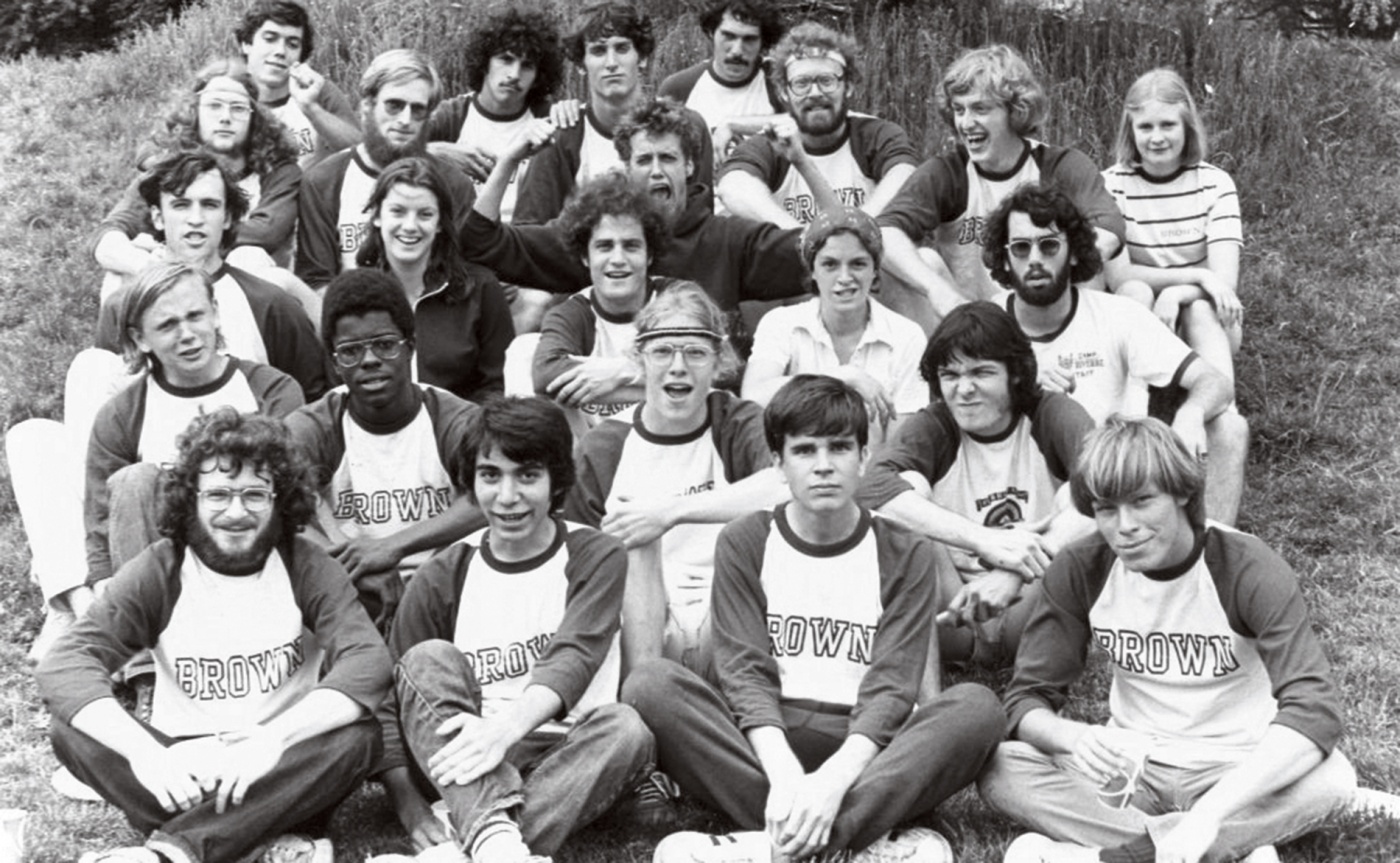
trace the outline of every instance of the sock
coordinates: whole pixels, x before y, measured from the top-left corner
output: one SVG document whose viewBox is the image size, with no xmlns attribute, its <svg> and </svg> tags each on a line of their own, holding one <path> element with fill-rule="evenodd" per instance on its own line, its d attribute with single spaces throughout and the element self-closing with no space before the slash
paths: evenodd
<svg viewBox="0 0 1400 863">
<path fill-rule="evenodd" d="M 508 863 L 525 860 L 530 857 L 530 852 L 523 840 L 518 824 L 508 816 L 503 815 L 488 820 L 481 828 L 472 840 L 469 855 L 473 863 Z"/>
<path fill-rule="evenodd" d="M 1114 848 L 1104 849 L 1100 851 L 1100 860 L 1104 863 L 1154 863 L 1155 857 L 1155 844 L 1149 834 L 1145 834 L 1141 837 Z"/>
</svg>

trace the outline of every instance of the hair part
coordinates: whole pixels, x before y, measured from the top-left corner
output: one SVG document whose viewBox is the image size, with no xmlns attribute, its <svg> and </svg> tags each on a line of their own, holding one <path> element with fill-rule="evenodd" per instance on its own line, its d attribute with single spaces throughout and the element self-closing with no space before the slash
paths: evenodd
<svg viewBox="0 0 1400 863">
<path fill-rule="evenodd" d="M 1012 410 L 1018 414 L 1030 414 L 1042 393 L 1037 381 L 1038 368 L 1032 344 L 1011 315 L 1003 308 L 989 301 L 976 301 L 958 306 L 943 319 L 933 333 L 921 357 L 919 371 L 935 399 L 941 398 L 939 372 L 960 359 L 1000 362 L 1007 370 Z"/>
<path fill-rule="evenodd" d="M 1125 502 L 1152 487 L 1173 497 L 1186 500 L 1188 521 L 1199 528 L 1205 524 L 1204 492 L 1206 479 L 1204 465 L 1192 456 L 1180 438 L 1166 423 L 1151 417 L 1129 418 L 1114 414 L 1087 436 L 1078 463 L 1071 476 L 1071 499 L 1080 514 L 1093 518 L 1095 504 Z"/>
<path fill-rule="evenodd" d="M 283 165 L 297 161 L 298 151 L 286 126 L 259 102 L 257 87 L 241 58 L 224 58 L 212 61 L 196 72 L 191 88 L 183 88 L 175 92 L 161 130 L 153 136 L 153 141 L 161 150 L 187 152 L 202 150 L 204 145 L 198 125 L 200 99 L 205 88 L 216 78 L 226 77 L 238 84 L 249 97 L 252 108 L 243 153 L 247 172 L 261 176 Z"/>
<path fill-rule="evenodd" d="M 712 39 L 715 32 L 721 24 L 726 13 L 738 22 L 759 27 L 761 52 L 766 52 L 783 37 L 783 22 L 777 6 L 764 0 L 715 0 L 699 13 L 699 23 L 705 36 Z"/>
<path fill-rule="evenodd" d="M 205 150 L 172 153 L 158 161 L 138 183 L 138 193 L 149 208 L 160 209 L 162 193 L 177 197 L 182 196 L 197 179 L 210 172 L 216 172 L 222 181 L 224 189 L 225 210 L 231 225 L 223 234 L 222 247 L 226 249 L 231 243 L 234 233 L 232 226 L 236 226 L 247 214 L 248 199 L 231 174 L 216 157 Z M 163 229 L 156 229 L 156 238 L 164 241 Z"/>
<path fill-rule="evenodd" d="M 791 28 L 777 44 L 772 53 L 770 64 L 770 76 L 776 88 L 786 97 L 788 91 L 787 64 L 792 60 L 806 58 L 821 58 L 834 53 L 843 57 L 843 77 L 845 86 L 857 86 L 862 78 L 858 60 L 859 49 L 855 39 L 814 21 L 805 21 Z"/>
<path fill-rule="evenodd" d="M 345 317 L 361 317 L 377 312 L 385 312 L 412 348 L 415 338 L 415 321 L 413 311 L 399 282 L 392 274 L 383 270 L 362 267 L 341 272 L 327 286 L 323 297 L 321 328 L 322 341 L 328 356 L 333 353 L 335 345 L 335 332 L 339 321 Z"/>
<path fill-rule="evenodd" d="M 257 0 L 245 13 L 234 34 L 239 45 L 250 44 L 257 32 L 265 22 L 270 20 L 282 26 L 299 27 L 302 31 L 301 61 L 307 61 L 312 55 L 315 42 L 314 28 L 307 10 L 301 5 L 291 0 Z"/>
<path fill-rule="evenodd" d="M 427 109 L 430 114 L 442 98 L 442 81 L 436 68 L 426 56 L 417 50 L 401 48 L 385 51 L 373 58 L 362 74 L 359 88 L 362 101 L 374 102 L 383 87 L 421 80 L 426 81 L 431 85 Z"/>
<path fill-rule="evenodd" d="M 854 436 L 861 448 L 867 447 L 869 435 L 869 416 L 862 396 L 846 383 L 826 375 L 800 374 L 793 377 L 776 392 L 764 411 L 764 435 L 770 450 L 781 458 L 788 438 L 799 436 L 829 437 Z"/>
<path fill-rule="evenodd" d="M 492 58 L 510 52 L 535 65 L 535 78 L 525 98 L 527 108 L 536 112 L 547 110 L 552 96 L 562 83 L 564 71 L 561 55 L 562 48 L 557 20 L 542 9 L 510 7 L 499 8 L 483 20 L 472 31 L 464 49 L 467 86 L 478 93 L 484 86 Z"/>
<path fill-rule="evenodd" d="M 474 484 L 477 466 L 482 455 L 489 454 L 493 447 L 508 459 L 522 465 L 543 467 L 549 475 L 551 513 L 560 510 L 575 481 L 572 433 L 564 412 L 550 400 L 537 396 L 493 396 L 484 402 L 470 427 L 457 456 L 448 467 L 457 485 L 468 494 L 473 503 L 477 503 Z"/>
<path fill-rule="evenodd" d="M 988 219 L 983 238 L 982 259 L 992 278 L 998 283 L 1009 288 L 1014 284 L 1007 249 L 1009 215 L 1014 212 L 1026 213 L 1036 227 L 1045 228 L 1053 225 L 1065 234 L 1070 252 L 1070 277 L 1073 283 L 1085 282 L 1099 273 L 1103 267 L 1102 257 L 1098 249 L 1095 229 L 1083 215 L 1070 197 L 1057 187 L 1028 183 L 1020 186 L 1007 196 Z"/>
<path fill-rule="evenodd" d="M 214 460 L 219 469 L 236 473 L 246 465 L 271 476 L 274 494 L 274 517 L 280 520 L 280 543 L 288 543 L 315 515 L 317 498 L 309 466 L 295 446 L 285 425 L 281 420 L 257 414 L 241 414 L 232 407 L 224 406 L 195 418 L 178 439 L 175 464 L 163 473 L 158 501 L 157 523 L 161 534 L 182 545 L 187 541 L 189 526 L 196 519 L 200 476 L 207 461 Z"/>
<path fill-rule="evenodd" d="M 655 48 L 655 40 L 650 16 L 626 0 L 604 0 L 585 6 L 578 19 L 574 30 L 565 38 L 564 47 L 569 59 L 577 66 L 582 66 L 589 42 L 616 36 L 630 40 L 641 59 L 645 61 L 651 57 Z"/>
<path fill-rule="evenodd" d="M 1001 102 L 1008 110 L 1010 130 L 1023 137 L 1037 132 L 1047 114 L 1049 103 L 1044 89 L 1027 62 L 1015 49 L 1003 44 L 993 44 L 964 52 L 948 69 L 941 80 L 936 94 L 938 111 L 947 124 L 954 129 L 953 98 L 983 92 Z"/>
<path fill-rule="evenodd" d="M 1168 68 L 1156 68 L 1138 77 L 1128 89 L 1114 147 L 1115 158 L 1122 165 L 1135 166 L 1141 163 L 1141 154 L 1138 150 L 1133 132 L 1133 113 L 1140 110 L 1150 101 L 1157 101 L 1166 105 L 1180 107 L 1185 139 L 1181 159 L 1183 165 L 1195 164 L 1205 160 L 1208 150 L 1207 133 L 1200 113 L 1185 81 L 1176 71 Z"/>
<path fill-rule="evenodd" d="M 455 226 L 457 213 L 453 193 L 441 166 L 432 159 L 422 156 L 410 156 L 395 160 L 381 172 L 366 204 L 365 211 L 371 218 L 371 228 L 356 254 L 356 263 L 361 266 L 389 271 L 391 267 L 380 232 L 381 208 L 389 193 L 398 185 L 427 190 L 434 195 L 438 206 L 439 228 L 431 243 L 427 268 L 424 274 L 425 283 L 463 285 L 469 280 L 466 261 Z"/>
<path fill-rule="evenodd" d="M 636 189 L 623 174 L 610 172 L 583 184 L 569 199 L 559 216 L 558 229 L 571 253 L 577 258 L 586 260 L 594 232 L 605 216 L 634 219 L 641 225 L 649 259 L 654 261 L 665 249 L 669 238 L 664 219 L 645 192 Z"/>
<path fill-rule="evenodd" d="M 203 269 L 187 262 L 176 260 L 164 260 L 149 265 L 139 273 L 134 283 L 124 289 L 112 299 L 120 298 L 119 314 L 120 328 L 118 336 L 119 348 L 128 371 L 133 374 L 151 370 L 158 366 L 158 360 L 140 349 L 135 336 L 141 331 L 144 314 L 163 296 L 186 281 L 196 281 L 204 286 L 212 309 L 217 310 L 213 280 Z M 216 348 L 225 346 L 221 331 L 216 339 Z"/>
<path fill-rule="evenodd" d="M 642 132 L 649 138 L 656 139 L 666 135 L 676 135 L 681 142 L 683 154 L 692 164 L 692 173 L 700 163 L 702 144 L 696 128 L 684 112 L 683 106 L 668 97 L 658 97 L 639 106 L 626 114 L 614 129 L 614 145 L 623 163 L 630 163 L 633 150 L 633 137 Z"/>
</svg>

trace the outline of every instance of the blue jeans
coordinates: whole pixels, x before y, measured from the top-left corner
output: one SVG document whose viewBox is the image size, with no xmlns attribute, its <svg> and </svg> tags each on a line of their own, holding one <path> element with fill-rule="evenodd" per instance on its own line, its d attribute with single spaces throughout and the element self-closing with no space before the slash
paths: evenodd
<svg viewBox="0 0 1400 863">
<path fill-rule="evenodd" d="M 460 649 L 444 639 L 418 643 L 404 654 L 395 669 L 400 726 L 421 787 L 429 787 L 447 803 L 453 827 L 466 849 L 486 819 L 503 811 L 514 815 L 533 854 L 552 855 L 571 833 L 599 817 L 646 775 L 656 756 L 653 737 L 634 710 L 621 704 L 605 704 L 582 718 L 564 735 L 534 732 L 509 749 L 501 765 L 470 784 L 441 787 L 428 783 L 428 759 L 446 742 L 435 730 L 444 720 L 464 712 L 481 715 L 481 691 L 470 665 Z"/>
<path fill-rule="evenodd" d="M 895 826 L 925 814 L 975 779 L 1003 736 L 1006 717 L 995 694 L 978 684 L 963 684 L 950 688 L 916 710 L 848 790 L 832 827 L 828 850 L 862 850 Z M 653 660 L 633 671 L 623 683 L 623 700 L 636 708 L 656 735 L 659 766 L 686 791 L 729 817 L 744 829 L 762 829 L 769 785 L 762 767 L 719 692 L 686 667 L 669 660 Z M 847 735 L 850 716 L 820 707 L 786 703 L 781 706 L 788 741 L 805 770 L 813 771 L 841 746 Z"/>
<path fill-rule="evenodd" d="M 979 783 L 979 791 L 989 805 L 1011 818 L 1055 839 L 1100 848 L 1120 846 L 1150 833 L 1154 840 L 1170 831 L 1186 811 L 1234 765 L 1222 764 L 1206 769 L 1188 769 L 1149 761 L 1143 769 L 1138 790 L 1127 809 L 1117 810 L 1100 803 L 1094 782 L 1070 767 L 1069 756 L 1052 756 L 1022 741 L 1002 743 Z M 1336 751 L 1299 780 L 1225 820 L 1216 840 L 1203 859 L 1208 862 L 1235 860 L 1261 846 L 1275 844 L 1303 835 L 1352 798 L 1356 785 L 1355 771 L 1341 752 Z"/>
<path fill-rule="evenodd" d="M 55 717 L 51 722 L 50 735 L 58 760 L 82 781 L 123 812 L 136 830 L 151 834 L 148 843 L 174 859 L 184 857 L 200 863 L 233 863 L 254 859 L 261 854 L 263 843 L 294 827 L 328 814 L 367 777 L 381 750 L 379 725 L 370 717 L 301 742 L 287 750 L 273 770 L 250 787 L 243 803 L 216 814 L 214 793 L 206 792 L 201 802 L 186 812 L 168 813 L 134 775 L 126 758 Z M 146 731 L 166 748 L 178 741 L 145 724 Z"/>
</svg>

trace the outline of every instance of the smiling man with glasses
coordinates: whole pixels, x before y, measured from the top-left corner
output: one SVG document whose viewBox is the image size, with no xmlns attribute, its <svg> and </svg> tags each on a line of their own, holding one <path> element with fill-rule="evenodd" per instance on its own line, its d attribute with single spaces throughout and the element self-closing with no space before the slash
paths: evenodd
<svg viewBox="0 0 1400 863">
<path fill-rule="evenodd" d="M 442 85 L 437 71 L 423 54 L 409 49 L 394 49 L 374 57 L 360 79 L 361 119 L 365 140 L 325 159 L 308 172 L 303 180 L 299 204 L 297 273 L 310 287 L 321 289 L 339 272 L 357 267 L 355 256 L 371 227 L 371 214 L 365 210 L 379 175 L 390 163 L 407 156 L 426 156 L 427 119 L 441 98 Z M 439 161 L 461 221 L 465 219 L 475 195 L 470 178 L 459 169 Z"/>
<path fill-rule="evenodd" d="M 450 454 L 458 451 L 477 412 L 476 406 L 441 389 L 414 383 L 414 312 L 391 274 L 365 268 L 337 275 L 325 292 L 322 338 L 345 384 L 287 418 L 294 440 L 309 462 L 322 502 L 319 523 L 329 542 L 329 551 L 346 569 L 382 631 L 387 629 L 407 580 L 433 552 L 483 525 L 480 513 L 454 484 L 448 465 Z"/>
<path fill-rule="evenodd" d="M 1101 291 L 1080 289 L 1076 284 L 1093 278 L 1102 267 L 1093 226 L 1068 195 L 1056 188 L 1026 184 L 1009 195 L 987 221 L 983 260 L 993 279 L 1012 291 L 1004 304 L 1033 345 L 1039 370 L 1039 382 L 1047 391 L 1068 393 L 1099 424 L 1116 412 L 1129 417 L 1148 413 L 1148 386 L 1169 388 L 1182 398 L 1164 416 L 1192 453 L 1207 463 L 1205 501 L 1208 516 L 1225 524 L 1234 525 L 1242 488 L 1249 425 L 1233 406 L 1234 388 L 1229 379 L 1194 352 L 1141 304 Z"/>
<path fill-rule="evenodd" d="M 776 138 L 800 135 L 804 151 L 844 204 L 877 215 L 891 200 L 918 165 L 918 154 L 905 131 L 896 124 L 865 114 L 852 114 L 848 106 L 860 81 L 856 41 L 813 21 L 795 26 L 774 49 L 770 75 L 788 110 L 765 129 L 769 134 L 751 136 L 735 149 L 722 169 L 715 190 L 731 213 L 789 228 L 813 222 L 819 209 L 807 181 L 776 145 Z"/>
<path fill-rule="evenodd" d="M 58 761 L 122 812 L 146 838 L 143 845 L 85 857 L 141 863 L 188 863 L 262 859 L 330 861 L 330 840 L 283 834 L 309 822 L 328 823 L 330 812 L 363 781 L 379 757 L 381 735 L 371 713 L 390 687 L 391 660 L 338 564 L 298 532 L 314 514 L 315 496 L 281 421 L 223 407 L 196 418 L 183 433 L 159 497 L 162 538 L 131 560 L 40 665 L 36 676 L 52 718 L 50 733 Z M 150 721 L 129 715 L 113 695 L 110 675 L 137 652 L 149 648 L 156 670 Z"/>
</svg>

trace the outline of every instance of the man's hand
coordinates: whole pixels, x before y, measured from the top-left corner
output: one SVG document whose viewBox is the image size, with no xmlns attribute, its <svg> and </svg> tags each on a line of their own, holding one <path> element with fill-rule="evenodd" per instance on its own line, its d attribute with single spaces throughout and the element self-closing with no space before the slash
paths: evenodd
<svg viewBox="0 0 1400 863">
<path fill-rule="evenodd" d="M 762 132 L 769 137 L 777 154 L 797 166 L 802 165 L 808 159 L 796 121 L 789 115 L 781 115 Z"/>
<path fill-rule="evenodd" d="M 456 164 L 474 180 L 478 182 L 485 182 L 489 176 L 496 162 L 496 156 L 479 145 L 458 145 L 453 147 Z"/>
<path fill-rule="evenodd" d="M 1221 823 L 1194 811 L 1188 811 L 1172 830 L 1156 842 L 1156 863 L 1199 863 L 1218 836 Z"/>
<path fill-rule="evenodd" d="M 660 537 L 673 526 L 667 506 L 668 501 L 655 499 L 635 502 L 628 498 L 619 498 L 618 502 L 602 519 L 600 526 L 603 531 L 621 540 L 629 550 L 652 542 Z"/>
<path fill-rule="evenodd" d="M 466 785 L 495 769 L 503 760 L 509 747 L 516 742 L 502 726 L 489 720 L 464 712 L 445 720 L 435 731 L 440 736 L 456 735 L 429 758 L 430 777 L 443 787 L 451 784 Z"/>
<path fill-rule="evenodd" d="M 993 568 L 1005 570 L 1019 574 L 1024 581 L 1041 577 L 1050 563 L 1050 555 L 1045 539 L 1041 534 L 1018 525 L 1006 528 L 985 528 L 978 537 L 974 550 L 979 557 Z"/>
<path fill-rule="evenodd" d="M 214 779 L 218 785 L 216 800 L 216 812 L 222 815 L 230 805 L 237 806 L 242 803 L 251 785 L 271 772 L 285 753 L 285 748 L 278 737 L 261 726 L 255 726 L 226 746 L 220 756 Z"/>
<path fill-rule="evenodd" d="M 435 815 L 429 803 L 416 791 L 411 794 L 401 794 L 394 798 L 395 813 L 401 825 L 413 844 L 416 851 L 424 851 L 451 840 L 448 831 Z"/>
<path fill-rule="evenodd" d="M 1209 449 L 1208 436 L 1206 432 L 1204 416 L 1199 409 L 1190 404 L 1183 404 L 1178 409 L 1172 423 L 1172 428 L 1185 445 L 1188 451 L 1203 461 L 1208 457 Z"/>
<path fill-rule="evenodd" d="M 1162 290 L 1157 296 L 1154 302 L 1152 311 L 1161 322 L 1172 332 L 1176 332 L 1183 301 L 1180 289 L 1173 286 Z"/>
<path fill-rule="evenodd" d="M 1129 730 L 1085 724 L 1074 744 L 1071 754 L 1072 761 L 1076 767 L 1096 784 L 1101 784 L 1120 771 L 1124 760 L 1143 757 L 1146 747 L 1143 736 Z"/>
<path fill-rule="evenodd" d="M 579 364 L 563 372 L 547 385 L 546 390 L 550 397 L 564 406 L 577 408 L 584 404 L 599 402 L 636 376 L 636 367 L 625 356 L 616 358 L 572 356 Z"/>
<path fill-rule="evenodd" d="M 1074 392 L 1076 384 L 1074 375 L 1063 370 L 1043 365 L 1039 369 L 1037 380 L 1042 389 L 1051 392 L 1069 395 Z"/>
<path fill-rule="evenodd" d="M 830 840 L 831 829 L 847 788 L 839 783 L 830 782 L 820 770 L 797 779 L 789 797 L 787 816 L 776 826 L 776 832 L 770 831 L 770 838 L 783 854 L 796 859 L 805 859 L 824 849 Z"/>
<path fill-rule="evenodd" d="M 211 737 L 205 737 L 174 744 L 170 747 L 157 749 L 145 757 L 130 760 L 130 765 L 136 778 L 154 797 L 166 812 L 188 811 L 202 800 L 204 791 L 214 791 L 215 783 L 212 779 L 216 769 L 216 759 L 223 745 Z"/>
<path fill-rule="evenodd" d="M 324 77 L 305 62 L 293 65 L 289 71 L 288 87 L 291 97 L 304 109 L 316 104 L 325 82 Z"/>
<path fill-rule="evenodd" d="M 532 155 L 551 140 L 558 127 L 550 119 L 532 118 L 529 122 L 516 131 L 498 158 L 507 159 L 514 163 L 518 163 Z"/>
<path fill-rule="evenodd" d="M 570 128 L 580 122 L 581 117 L 582 103 L 575 99 L 562 99 L 551 104 L 548 121 L 558 128 Z"/>
<path fill-rule="evenodd" d="M 364 573 L 358 578 L 354 579 L 354 586 L 359 594 L 373 596 L 378 600 L 379 609 L 373 621 L 377 629 L 384 632 L 392 620 L 404 594 L 404 583 L 396 568 L 390 569 Z"/>
<path fill-rule="evenodd" d="M 866 372 L 852 365 L 842 365 L 830 371 L 831 375 L 837 377 L 857 391 L 864 400 L 873 419 L 877 420 L 881 428 L 886 428 L 896 415 L 896 411 L 893 399 L 884 385 Z"/>
<path fill-rule="evenodd" d="M 712 137 L 712 141 L 716 173 L 740 142 L 740 138 L 727 122 L 722 121 L 715 127 Z"/>
<path fill-rule="evenodd" d="M 1236 290 L 1209 270 L 1204 270 L 1199 281 L 1200 287 L 1208 296 L 1212 302 L 1223 327 L 1228 329 L 1242 324 L 1243 307 Z"/>
<path fill-rule="evenodd" d="M 982 623 L 1000 614 L 1016 601 L 1023 583 L 1018 573 L 994 570 L 964 585 L 948 606 L 945 612 L 939 615 L 941 624 L 947 614 L 962 625 L 970 625 Z"/>
<path fill-rule="evenodd" d="M 327 550 L 346 570 L 353 580 L 357 580 L 369 574 L 397 568 L 405 555 L 393 537 L 377 538 L 362 536 L 333 544 Z"/>
</svg>

